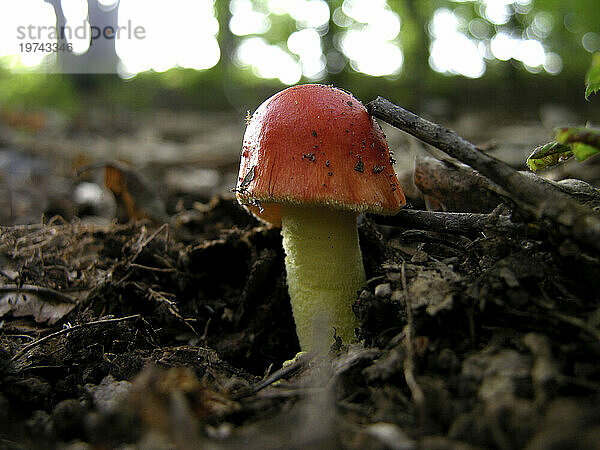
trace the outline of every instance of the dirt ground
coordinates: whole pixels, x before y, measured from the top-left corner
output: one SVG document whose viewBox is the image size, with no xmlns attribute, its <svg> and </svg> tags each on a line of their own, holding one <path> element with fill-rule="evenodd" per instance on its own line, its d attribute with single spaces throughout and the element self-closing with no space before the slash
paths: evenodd
<svg viewBox="0 0 600 450">
<path fill-rule="evenodd" d="M 600 449 L 600 255 L 535 222 L 508 233 L 505 229 L 448 233 L 382 223 L 375 217 L 360 218 L 359 235 L 368 282 L 352 307 L 359 320 L 359 344 L 332 342 L 329 354 L 300 360 L 286 370 L 281 367 L 299 351 L 287 291 L 280 232 L 255 221 L 222 189 L 227 179 L 217 177 L 211 190 L 197 185 L 194 196 L 172 186 L 165 207 L 171 223 L 147 219 L 118 223 L 111 220 L 119 208 L 98 195 L 88 204 L 74 202 L 72 187 L 30 198 L 27 209 L 19 201 L 30 190 L 40 193 L 55 161 L 39 159 L 40 135 L 10 133 L 2 155 L 30 168 L 34 182 L 12 190 L 11 214 L 3 213 L 0 250 L 0 448 L 135 448 L 154 449 L 185 448 L 518 449 Z M 221 176 L 234 170 L 235 160 L 213 158 L 213 166 L 203 166 L 205 179 L 217 167 Z M 35 211 L 35 202 L 42 202 L 46 219 L 33 221 L 18 211 Z M 165 142 L 195 142 L 178 127 Z M 132 132 L 126 126 L 120 139 Z"/>
</svg>

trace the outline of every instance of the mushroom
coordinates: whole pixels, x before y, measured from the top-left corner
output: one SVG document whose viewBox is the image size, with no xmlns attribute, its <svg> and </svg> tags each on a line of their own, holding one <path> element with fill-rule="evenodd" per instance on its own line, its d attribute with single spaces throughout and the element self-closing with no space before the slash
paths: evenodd
<svg viewBox="0 0 600 450">
<path fill-rule="evenodd" d="M 316 350 L 337 335 L 345 343 L 353 342 L 358 321 L 351 308 L 358 292 L 367 283 L 358 239 L 357 218 L 359 213 L 396 214 L 406 201 L 392 166 L 389 150 L 382 130 L 358 100 L 344 90 L 317 84 L 292 86 L 274 95 L 264 102 L 249 119 L 243 141 L 238 182 L 235 190 L 238 201 L 259 219 L 282 229 L 288 289 L 299 342 L 303 351 Z"/>
</svg>

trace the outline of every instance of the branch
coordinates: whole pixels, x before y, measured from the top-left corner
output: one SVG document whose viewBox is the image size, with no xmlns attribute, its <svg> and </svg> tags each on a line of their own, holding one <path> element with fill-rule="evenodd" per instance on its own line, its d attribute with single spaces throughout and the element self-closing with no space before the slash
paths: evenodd
<svg viewBox="0 0 600 450">
<path fill-rule="evenodd" d="M 371 114 L 433 146 L 475 169 L 506 190 L 513 201 L 522 208 L 533 213 L 536 217 L 549 219 L 558 226 L 560 232 L 572 237 L 582 244 L 600 251 L 600 214 L 573 201 L 568 195 L 551 185 L 536 183 L 529 177 L 498 160 L 477 150 L 475 145 L 459 136 L 453 131 L 424 119 L 394 104 L 381 96 L 366 105 Z"/>
<path fill-rule="evenodd" d="M 405 209 L 393 216 L 370 216 L 374 221 L 379 224 L 405 227 L 440 232 L 465 234 L 489 231 L 491 230 L 513 235 L 518 234 L 532 233 L 536 230 L 531 229 L 527 224 L 515 223 L 511 221 L 509 216 L 496 214 L 495 212 L 489 214 L 473 213 L 443 212 Z"/>
<path fill-rule="evenodd" d="M 141 314 L 136 314 L 120 318 L 106 319 L 86 323 L 62 329 L 56 332 L 41 338 L 26 346 L 14 355 L 10 360 L 14 361 L 18 359 L 30 350 L 51 339 L 71 332 L 81 328 L 85 328 L 97 325 L 110 324 L 140 318 Z"/>
</svg>

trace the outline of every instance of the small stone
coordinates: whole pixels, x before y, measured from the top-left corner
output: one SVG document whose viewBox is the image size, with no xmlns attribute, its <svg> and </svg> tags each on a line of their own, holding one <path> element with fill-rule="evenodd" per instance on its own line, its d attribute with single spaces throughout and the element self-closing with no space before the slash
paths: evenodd
<svg viewBox="0 0 600 450">
<path fill-rule="evenodd" d="M 206 425 L 206 432 L 209 437 L 213 439 L 218 439 L 220 440 L 228 438 L 231 434 L 233 430 L 233 426 L 229 423 L 223 423 L 216 426 Z"/>
<path fill-rule="evenodd" d="M 404 433 L 404 432 L 400 427 L 392 423 L 378 422 L 367 427 L 366 432 L 370 437 L 387 447 L 395 449 L 413 449 L 417 447 L 417 443 Z"/>
<path fill-rule="evenodd" d="M 376 286 L 375 290 L 375 294 L 376 296 L 381 298 L 388 297 L 391 295 L 391 285 L 388 283 L 384 283 Z"/>
</svg>

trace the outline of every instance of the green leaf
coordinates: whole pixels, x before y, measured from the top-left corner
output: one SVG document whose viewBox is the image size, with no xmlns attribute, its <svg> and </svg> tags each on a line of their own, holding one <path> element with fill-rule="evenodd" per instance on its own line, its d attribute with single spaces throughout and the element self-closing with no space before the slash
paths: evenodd
<svg viewBox="0 0 600 450">
<path fill-rule="evenodd" d="M 556 137 L 556 142 L 552 142 L 536 148 L 531 154 L 526 161 L 530 170 L 535 171 L 558 164 L 573 156 L 582 161 L 596 154 L 600 153 L 600 129 L 587 127 L 564 127 L 555 129 Z"/>
<path fill-rule="evenodd" d="M 560 127 L 555 130 L 557 143 L 558 142 L 564 145 L 575 143 L 583 143 L 600 149 L 600 129 L 588 127 Z"/>
<path fill-rule="evenodd" d="M 592 58 L 592 62 L 590 67 L 586 75 L 586 88 L 585 97 L 587 101 L 590 96 L 600 90 L 600 53 L 595 53 Z"/>
<path fill-rule="evenodd" d="M 556 138 L 557 142 L 563 145 L 569 146 L 578 160 L 582 161 L 600 152 L 600 129 L 585 127 L 564 127 L 556 130 Z"/>
<path fill-rule="evenodd" d="M 535 149 L 528 158 L 526 162 L 530 170 L 534 171 L 555 165 L 573 156 L 573 152 L 569 146 L 563 145 L 556 142 L 551 142 Z"/>
<path fill-rule="evenodd" d="M 573 153 L 577 159 L 577 160 L 582 161 L 598 153 L 600 153 L 600 149 L 595 147 L 580 143 L 576 143 L 572 145 Z"/>
</svg>

